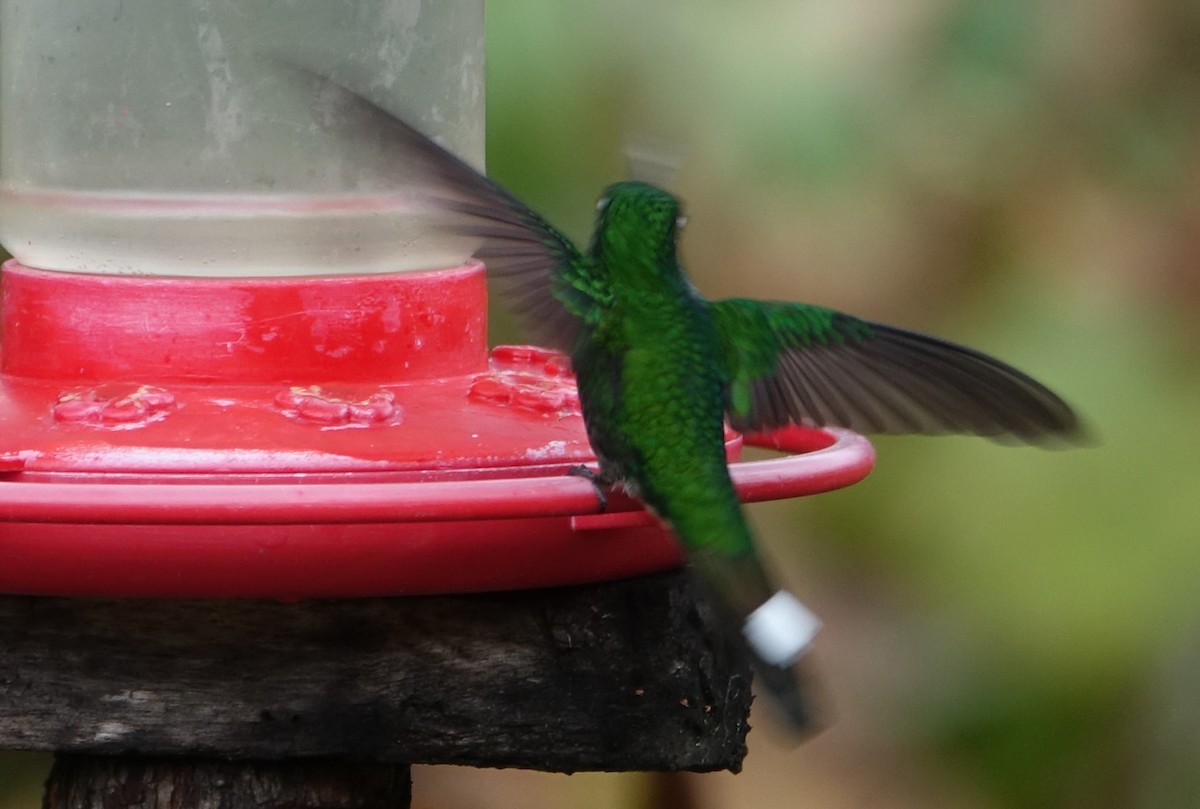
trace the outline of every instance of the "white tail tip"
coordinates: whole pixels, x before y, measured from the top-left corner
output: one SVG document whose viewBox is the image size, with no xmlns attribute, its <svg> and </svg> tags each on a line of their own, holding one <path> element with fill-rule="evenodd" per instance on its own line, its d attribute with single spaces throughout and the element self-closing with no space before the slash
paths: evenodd
<svg viewBox="0 0 1200 809">
<path fill-rule="evenodd" d="M 749 615 L 743 626 L 743 635 L 756 654 L 766 662 L 783 667 L 790 666 L 803 656 L 814 637 L 821 627 L 821 622 L 814 613 L 788 592 L 781 590 L 762 604 Z"/>
</svg>

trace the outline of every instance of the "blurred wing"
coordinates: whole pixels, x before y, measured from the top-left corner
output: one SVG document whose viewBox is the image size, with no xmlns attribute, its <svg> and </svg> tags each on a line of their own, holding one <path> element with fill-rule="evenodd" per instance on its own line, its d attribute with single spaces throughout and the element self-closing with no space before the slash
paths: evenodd
<svg viewBox="0 0 1200 809">
<path fill-rule="evenodd" d="M 1007 364 L 969 348 L 902 329 L 862 320 L 823 307 L 733 299 L 710 304 L 720 338 L 729 382 L 727 409 L 731 425 L 740 430 L 767 430 L 790 423 L 842 427 L 865 433 L 967 433 L 1000 439 L 1010 438 L 1032 443 L 1058 439 L 1077 440 L 1082 436 L 1079 418 L 1063 400 L 1035 380 Z"/>
<path fill-rule="evenodd" d="M 403 121 L 361 95 L 328 78 L 299 67 L 288 66 L 314 84 L 317 98 L 326 120 L 387 152 L 400 165 L 418 200 L 446 217 L 437 227 L 481 241 L 474 255 L 486 264 L 489 277 L 504 300 L 544 342 L 567 351 L 573 348 L 580 324 L 594 312 L 595 279 L 577 277 L 587 269 L 576 247 L 537 213 L 499 185 Z"/>
</svg>

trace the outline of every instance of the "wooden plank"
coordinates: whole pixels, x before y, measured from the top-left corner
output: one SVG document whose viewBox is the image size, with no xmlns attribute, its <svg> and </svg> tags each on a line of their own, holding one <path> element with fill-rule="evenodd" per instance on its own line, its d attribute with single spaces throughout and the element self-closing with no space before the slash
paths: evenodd
<svg viewBox="0 0 1200 809">
<path fill-rule="evenodd" d="M 680 571 L 619 582 L 551 590 L 479 595 L 315 601 L 287 604 L 259 601 L 142 601 L 0 596 L 0 748 L 262 759 L 316 756 L 417 763 L 447 763 L 549 770 L 738 770 L 745 751 L 751 679 L 746 664 L 716 629 L 716 618 L 697 598 L 688 576 Z"/>
</svg>

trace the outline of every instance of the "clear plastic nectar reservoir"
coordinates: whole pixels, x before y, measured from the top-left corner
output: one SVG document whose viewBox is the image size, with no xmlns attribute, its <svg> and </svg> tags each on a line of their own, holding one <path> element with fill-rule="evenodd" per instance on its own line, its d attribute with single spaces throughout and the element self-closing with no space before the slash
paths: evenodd
<svg viewBox="0 0 1200 809">
<path fill-rule="evenodd" d="M 279 62 L 291 62 L 333 76 L 391 108 L 477 166 L 483 163 L 483 1 L 443 3 L 418 0 L 191 0 L 166 3 L 154 0 L 0 0 L 0 243 L 27 267 L 92 273 L 221 276 L 349 274 L 436 269 L 460 264 L 471 248 L 431 232 L 403 197 L 404 171 L 326 127 Z"/>
</svg>

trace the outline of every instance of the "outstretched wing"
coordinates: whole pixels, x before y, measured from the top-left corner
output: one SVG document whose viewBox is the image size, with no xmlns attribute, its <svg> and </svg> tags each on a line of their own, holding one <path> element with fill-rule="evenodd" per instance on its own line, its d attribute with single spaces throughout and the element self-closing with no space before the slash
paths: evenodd
<svg viewBox="0 0 1200 809">
<path fill-rule="evenodd" d="M 366 138 L 402 166 L 406 181 L 423 205 L 441 214 L 437 227 L 481 242 L 474 255 L 486 264 L 489 278 L 505 301 L 541 341 L 567 351 L 573 348 L 580 324 L 594 313 L 595 296 L 605 294 L 586 271 L 586 262 L 572 242 L 511 193 L 382 107 L 331 79 L 295 66 L 286 66 L 313 84 L 326 122 Z"/>
<path fill-rule="evenodd" d="M 1000 439 L 1009 438 L 1032 443 L 1081 439 L 1082 429 L 1077 415 L 1061 398 L 1029 376 L 988 355 L 957 344 L 891 326 L 858 319 L 830 309 L 808 305 L 732 299 L 710 303 L 729 380 L 727 411 L 731 425 L 740 430 L 768 430 L 788 423 L 844 427 L 865 433 L 968 433 Z"/>
</svg>

